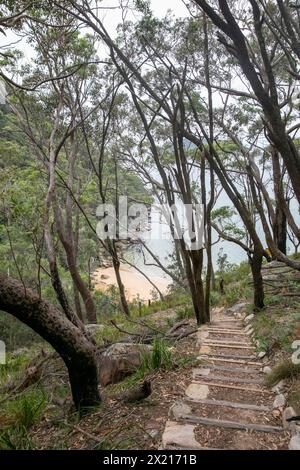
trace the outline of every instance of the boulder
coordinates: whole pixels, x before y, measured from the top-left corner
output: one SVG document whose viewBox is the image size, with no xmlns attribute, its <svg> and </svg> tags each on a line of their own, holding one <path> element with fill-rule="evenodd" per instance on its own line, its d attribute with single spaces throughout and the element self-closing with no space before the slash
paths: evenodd
<svg viewBox="0 0 300 470">
<path fill-rule="evenodd" d="M 150 345 L 143 344 L 139 343 L 123 343 L 119 342 L 121 343 L 115 343 L 113 344 L 108 348 L 106 350 L 103 354 L 103 356 L 113 357 L 117 357 L 121 356 L 126 358 L 128 354 L 135 354 L 140 356 L 140 355 L 144 353 L 148 353 L 152 350 L 152 346 Z"/>
<path fill-rule="evenodd" d="M 265 270 L 280 268 L 285 268 L 286 266 L 283 262 L 275 260 L 263 265 L 262 268 L 263 272 Z"/>
<path fill-rule="evenodd" d="M 91 334 L 92 336 L 103 330 L 105 327 L 105 325 L 101 324 L 86 324 L 85 327 Z"/>
<path fill-rule="evenodd" d="M 101 386 L 106 386 L 110 384 L 118 383 L 124 379 L 127 376 L 131 374 L 140 366 L 142 354 L 149 354 L 152 349 L 150 345 L 127 343 L 115 343 L 108 348 L 101 356 L 98 361 L 98 375 Z"/>
<path fill-rule="evenodd" d="M 235 304 L 231 307 L 227 309 L 225 313 L 228 314 L 235 314 L 239 312 L 245 308 L 247 304 L 247 302 L 241 302 L 236 304 Z"/>
</svg>

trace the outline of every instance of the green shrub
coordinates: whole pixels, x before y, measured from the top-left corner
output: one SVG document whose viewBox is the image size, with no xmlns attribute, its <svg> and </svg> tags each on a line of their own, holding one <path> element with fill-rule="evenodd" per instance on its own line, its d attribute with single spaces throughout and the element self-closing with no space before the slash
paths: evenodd
<svg viewBox="0 0 300 470">
<path fill-rule="evenodd" d="M 193 306 L 189 305 L 187 305 L 183 307 L 176 310 L 176 320 L 178 321 L 183 320 L 188 318 L 192 318 L 194 315 L 194 311 Z"/>
<path fill-rule="evenodd" d="M 216 291 L 211 291 L 210 300 L 210 302 L 211 306 L 215 306 L 221 303 L 223 295 L 220 292 Z"/>
<path fill-rule="evenodd" d="M 47 403 L 47 396 L 42 389 L 36 389 L 21 395 L 14 400 L 8 402 L 5 408 L 6 413 L 14 422 L 16 426 L 25 427 L 23 428 L 28 429 L 37 422 L 44 410 Z"/>
<path fill-rule="evenodd" d="M 4 428 L 0 435 L 0 449 L 5 450 L 27 450 L 33 448 L 33 444 L 28 435 L 29 430 L 40 418 L 44 411 L 48 401 L 47 396 L 42 389 L 36 389 L 29 392 L 24 393 L 12 401 L 7 402 L 4 412 L 6 413 L 1 416 L 0 422 L 9 423 L 8 426 L 1 426 Z"/>
<path fill-rule="evenodd" d="M 152 344 L 152 351 L 149 353 L 144 351 L 141 355 L 141 364 L 138 371 L 144 375 L 149 372 L 162 368 L 163 369 L 171 369 L 173 364 L 172 365 L 172 360 L 171 353 L 167 344 L 165 341 L 156 338 Z"/>
</svg>

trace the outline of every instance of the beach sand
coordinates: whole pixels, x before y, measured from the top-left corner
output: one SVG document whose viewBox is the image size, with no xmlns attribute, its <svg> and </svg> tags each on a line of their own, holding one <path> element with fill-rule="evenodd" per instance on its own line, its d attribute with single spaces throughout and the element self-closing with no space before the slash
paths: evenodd
<svg viewBox="0 0 300 470">
<path fill-rule="evenodd" d="M 133 268 L 126 265 L 121 265 L 120 270 L 121 278 L 126 291 L 127 300 L 131 301 L 137 298 L 143 302 L 147 302 L 153 298 L 153 292 L 154 288 L 145 277 Z M 118 286 L 113 266 L 109 268 L 100 268 L 95 271 L 92 276 L 92 280 L 96 290 L 100 290 L 104 292 L 112 285 Z M 147 274 L 153 283 L 159 288 L 162 293 L 166 293 L 168 285 L 172 282 L 170 280 L 162 277 L 154 276 L 150 276 Z"/>
</svg>

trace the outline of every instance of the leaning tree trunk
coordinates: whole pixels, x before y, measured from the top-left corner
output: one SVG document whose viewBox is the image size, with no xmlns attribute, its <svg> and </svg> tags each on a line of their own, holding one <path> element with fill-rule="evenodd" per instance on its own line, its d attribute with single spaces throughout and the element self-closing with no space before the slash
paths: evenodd
<svg viewBox="0 0 300 470">
<path fill-rule="evenodd" d="M 35 293 L 29 289 L 25 289 L 23 285 L 18 281 L 3 274 L 0 274 L 0 309 L 11 314 L 30 327 L 52 346 L 56 350 L 63 360 L 68 370 L 72 394 L 75 405 L 77 409 L 81 409 L 99 404 L 101 400 L 98 389 L 97 367 L 95 357 L 95 349 L 92 343 L 87 340 L 82 331 L 78 328 L 70 321 L 55 307 L 47 301 L 43 300 Z"/>
</svg>

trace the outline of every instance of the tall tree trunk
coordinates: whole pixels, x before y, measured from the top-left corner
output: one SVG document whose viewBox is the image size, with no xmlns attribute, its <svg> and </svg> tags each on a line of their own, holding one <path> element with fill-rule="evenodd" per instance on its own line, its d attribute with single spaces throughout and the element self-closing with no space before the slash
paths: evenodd
<svg viewBox="0 0 300 470">
<path fill-rule="evenodd" d="M 272 151 L 273 175 L 274 181 L 274 190 L 276 206 L 275 215 L 273 226 L 274 241 L 281 252 L 286 255 L 287 253 L 287 219 L 285 213 L 284 206 L 285 202 L 284 197 L 284 193 L 282 179 L 282 172 L 280 167 L 279 156 L 277 151 L 274 148 Z"/>
<path fill-rule="evenodd" d="M 113 265 L 119 290 L 120 299 L 122 308 L 126 316 L 130 317 L 130 312 L 126 298 L 124 285 L 121 278 L 120 271 L 120 263 L 119 259 L 114 256 L 113 257 Z"/>
<path fill-rule="evenodd" d="M 273 226 L 274 237 L 274 241 L 280 251 L 285 255 L 287 254 L 287 223 L 285 215 L 280 206 L 279 205 L 276 207 L 275 218 L 275 222 Z"/>
<path fill-rule="evenodd" d="M 234 47 L 228 44 L 223 36 L 219 36 L 220 42 L 224 44 L 229 52 L 234 55 L 239 62 L 241 69 L 248 80 L 263 110 L 265 119 L 267 124 L 269 139 L 280 154 L 286 166 L 296 197 L 300 204 L 300 157 L 295 144 L 286 131 L 285 123 L 281 114 L 281 110 L 278 101 L 278 92 L 274 72 L 266 44 L 266 37 L 263 31 L 263 19 L 257 2 L 251 1 L 254 23 L 255 32 L 260 53 L 261 62 L 267 77 L 268 83 L 268 91 L 265 87 L 260 75 L 256 69 L 257 64 L 253 61 L 253 57 L 250 53 L 245 36 L 235 18 L 234 17 L 232 10 L 227 1 L 219 1 L 219 5 L 222 15 L 221 17 L 211 5 L 205 0 L 194 0 L 210 18 L 215 25 L 227 36 L 232 40 Z"/>
<path fill-rule="evenodd" d="M 68 370 L 72 394 L 75 405 L 77 409 L 98 405 L 101 400 L 99 395 L 98 386 L 97 364 L 95 358 L 95 349 L 93 345 L 84 335 L 81 330 L 65 317 L 62 314 L 59 310 L 48 302 L 42 299 L 35 293 L 29 289 L 24 290 L 24 286 L 18 281 L 3 274 L 0 274 L 0 309 L 11 314 L 30 327 L 54 348 L 62 358 Z"/>
<path fill-rule="evenodd" d="M 66 254 L 69 271 L 73 281 L 81 296 L 85 306 L 87 320 L 91 323 L 97 323 L 96 307 L 91 295 L 91 293 L 88 288 L 85 284 L 81 277 L 77 267 L 75 254 L 75 250 L 71 228 L 69 227 L 70 223 L 68 215 L 67 218 L 67 229 L 68 230 L 64 231 L 63 226 L 62 217 L 60 208 L 56 204 L 54 209 L 56 226 L 57 232 L 60 240 L 64 248 Z"/>
<path fill-rule="evenodd" d="M 254 290 L 254 305 L 256 312 L 264 308 L 264 295 L 263 280 L 261 272 L 262 262 L 263 258 L 263 254 L 259 251 L 254 248 L 254 252 L 252 256 L 249 256 L 249 260 L 251 268 L 253 280 Z"/>
<path fill-rule="evenodd" d="M 193 280 L 195 285 L 195 289 L 197 305 L 199 313 L 199 317 L 198 324 L 204 324 L 209 321 L 209 311 L 207 315 L 205 308 L 205 300 L 203 283 L 202 279 L 203 261 L 203 250 L 198 250 L 196 251 L 192 251 L 191 253 L 193 272 Z"/>
</svg>

